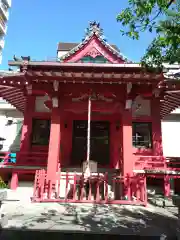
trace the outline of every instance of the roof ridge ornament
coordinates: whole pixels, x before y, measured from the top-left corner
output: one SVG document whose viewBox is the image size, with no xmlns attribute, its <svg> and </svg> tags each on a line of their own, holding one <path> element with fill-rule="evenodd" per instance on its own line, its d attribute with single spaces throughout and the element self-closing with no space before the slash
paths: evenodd
<svg viewBox="0 0 180 240">
<path fill-rule="evenodd" d="M 85 35 L 83 39 L 81 40 L 83 41 L 91 35 L 94 34 L 98 34 L 105 42 L 106 40 L 106 38 L 105 38 L 103 29 L 100 27 L 100 22 L 94 21 L 90 21 L 89 24 L 89 26 L 87 27 L 85 31 Z"/>
<path fill-rule="evenodd" d="M 104 36 L 104 32 L 102 28 L 100 27 L 100 23 L 95 21 L 91 21 L 90 23 L 89 21 L 89 25 L 86 29 L 84 38 L 83 38 L 81 43 L 80 43 L 65 54 L 59 58 L 60 63 L 61 62 L 64 62 L 66 59 L 68 62 L 72 60 L 73 59 L 69 60 L 73 54 L 77 53 L 79 51 L 87 44 L 88 44 L 92 37 L 95 35 L 104 47 L 114 55 L 121 61 L 128 63 L 133 63 L 130 61 L 117 50 L 112 46 L 108 43 L 106 37 Z M 117 63 L 120 61 L 116 60 L 112 60 L 112 63 Z"/>
<path fill-rule="evenodd" d="M 30 56 L 21 56 L 21 57 L 23 64 L 22 68 L 22 72 L 25 73 L 27 72 L 28 66 L 30 60 Z"/>
</svg>

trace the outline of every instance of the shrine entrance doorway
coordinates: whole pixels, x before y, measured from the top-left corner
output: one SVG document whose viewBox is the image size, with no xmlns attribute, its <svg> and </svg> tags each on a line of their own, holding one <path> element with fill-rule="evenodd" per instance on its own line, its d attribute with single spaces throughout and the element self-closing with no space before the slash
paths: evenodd
<svg viewBox="0 0 180 240">
<path fill-rule="evenodd" d="M 109 165 L 110 161 L 110 123 L 107 121 L 92 121 L 91 123 L 90 146 L 90 160 L 97 162 L 97 163 L 99 167 L 104 167 Z M 86 160 L 87 156 L 87 133 L 88 121 L 78 120 L 77 120 L 73 122 L 73 131 L 72 158 L 72 165 L 74 165 L 78 166 L 82 165 L 82 162 Z"/>
</svg>

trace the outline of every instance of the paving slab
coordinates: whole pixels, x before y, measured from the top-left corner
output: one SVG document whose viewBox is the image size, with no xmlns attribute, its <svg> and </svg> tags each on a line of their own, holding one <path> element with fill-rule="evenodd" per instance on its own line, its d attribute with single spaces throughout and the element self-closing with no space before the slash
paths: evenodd
<svg viewBox="0 0 180 240">
<path fill-rule="evenodd" d="M 25 205 L 20 202 L 16 204 L 12 204 L 4 203 L 3 210 L 7 215 L 9 220 L 7 225 L 3 229 L 7 229 L 11 228 L 16 229 L 23 229 L 32 230 L 36 229 L 43 230 L 47 229 L 63 231 L 70 231 L 72 232 L 77 230 L 82 232 L 105 233 L 134 234 L 141 234 L 149 236 L 160 234 L 164 234 L 166 235 L 174 233 L 175 235 L 178 225 L 177 216 L 172 212 L 167 209 L 156 207 L 149 205 L 147 208 L 141 207 L 110 205 L 75 204 L 64 204 L 50 203 L 42 204 L 29 203 Z"/>
<path fill-rule="evenodd" d="M 63 232 L 70 232 L 72 233 L 76 231 L 83 233 L 120 234 L 125 234 L 151 236 L 159 236 L 163 234 L 166 236 L 176 236 L 179 230 L 178 213 L 178 209 L 174 207 L 171 201 L 166 200 L 167 207 L 162 208 L 162 198 L 158 197 L 155 203 L 153 195 L 148 208 L 135 206 L 109 205 L 83 204 L 37 203 L 30 203 L 28 196 L 22 198 L 20 197 L 23 192 L 22 190 L 18 192 L 9 191 L 8 196 L 8 201 L 3 202 L 1 211 L 8 219 L 8 223 L 3 227 L 4 231 L 8 231 L 9 229 L 24 230 L 28 231 L 31 230 L 38 230 L 40 231 L 51 230 Z"/>
<path fill-rule="evenodd" d="M 25 240 L 23 239 L 30 240 L 50 240 L 48 239 L 55 240 L 59 239 L 64 240 L 70 240 L 74 239 L 81 240 L 87 239 L 85 240 L 108 240 L 111 238 L 115 239 L 113 240 L 126 239 L 124 240 L 130 239 L 134 240 L 135 239 L 139 239 L 139 240 L 143 239 L 147 240 L 147 236 L 146 235 L 142 236 L 138 235 L 138 236 L 123 234 L 125 235 L 113 234 L 96 234 L 87 232 L 85 233 L 80 232 L 76 231 L 72 232 L 64 232 L 66 231 L 61 232 L 54 230 L 43 231 L 27 230 L 23 230 L 17 229 L 19 230 L 3 230 L 0 235 L 0 238 L 4 240 L 10 240 L 8 239 L 19 240 Z M 166 239 L 170 240 L 174 240 L 177 238 L 172 237 L 168 238 L 164 238 L 162 234 L 161 236 L 156 236 L 148 237 L 148 240 L 152 240 L 161 239 L 161 240 Z"/>
</svg>

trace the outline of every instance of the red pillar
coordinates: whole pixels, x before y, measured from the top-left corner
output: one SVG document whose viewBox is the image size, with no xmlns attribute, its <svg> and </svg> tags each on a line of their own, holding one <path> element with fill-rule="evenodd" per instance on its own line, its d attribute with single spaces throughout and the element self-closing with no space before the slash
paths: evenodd
<svg viewBox="0 0 180 240">
<path fill-rule="evenodd" d="M 123 156 L 123 165 L 122 172 L 124 179 L 124 194 L 125 198 L 129 199 L 131 198 L 130 185 L 130 178 L 133 174 L 133 166 L 134 162 L 133 160 L 132 135 L 132 115 L 131 110 L 124 110 L 122 116 L 122 138 Z"/>
<path fill-rule="evenodd" d="M 121 136 L 120 121 L 115 122 L 113 121 L 111 122 L 110 131 L 110 167 L 114 169 L 119 169 L 123 166 L 121 166 L 122 156 L 122 151 L 121 153 L 122 148 L 121 143 L 122 143 Z"/>
<path fill-rule="evenodd" d="M 21 140 L 20 151 L 23 152 L 28 152 L 30 150 L 31 142 L 32 124 L 32 117 L 33 113 L 35 110 L 35 97 L 33 96 L 27 96 L 26 108 L 25 111 L 24 116 L 24 120 L 22 129 Z"/>
<path fill-rule="evenodd" d="M 152 121 L 152 133 L 153 155 L 159 156 L 163 156 L 162 136 L 161 122 L 160 111 L 160 99 L 154 97 L 151 102 Z M 169 178 L 166 176 L 164 176 L 164 194 L 167 198 L 170 194 L 170 178 Z M 164 158 L 162 158 L 162 161 L 164 161 Z"/>
<path fill-rule="evenodd" d="M 21 136 L 20 151 L 20 155 L 17 155 L 17 164 L 19 164 L 25 159 L 25 155 L 21 155 L 21 153 L 26 153 L 30 151 L 31 142 L 32 124 L 32 115 L 34 111 L 35 103 L 35 97 L 33 96 L 27 96 L 26 108 L 24 114 L 24 119 L 23 123 Z M 10 188 L 14 190 L 18 187 L 18 173 L 13 171 L 11 179 Z"/>
<path fill-rule="evenodd" d="M 66 121 L 65 119 L 64 128 L 65 126 L 64 137 L 62 136 L 63 145 L 64 153 L 65 151 L 64 157 L 62 161 L 63 161 L 63 165 L 67 167 L 70 166 L 71 162 L 72 143 L 72 136 L 73 126 L 72 119 L 68 118 L 67 119 Z"/>
<path fill-rule="evenodd" d="M 110 168 L 115 168 L 116 163 L 114 162 L 116 162 L 115 155 L 115 142 L 116 144 L 115 133 L 114 131 L 115 125 L 113 121 L 110 123 Z"/>
<path fill-rule="evenodd" d="M 123 176 L 128 176 L 126 175 L 132 176 L 133 172 L 133 168 L 134 162 L 133 155 L 132 138 L 132 114 L 130 110 L 124 110 L 124 111 L 122 115 L 122 138 L 123 156 L 123 166 L 122 173 L 123 171 Z"/>
<path fill-rule="evenodd" d="M 60 125 L 60 112 L 59 108 L 54 108 L 52 109 L 51 120 L 51 127 L 50 132 L 49 149 L 48 155 L 47 170 L 47 175 L 49 179 L 53 179 L 54 175 L 55 176 L 60 158 L 60 142 L 61 138 Z"/>
<path fill-rule="evenodd" d="M 152 124 L 152 134 L 153 154 L 158 156 L 162 156 L 163 155 L 162 140 L 161 124 L 160 111 L 160 99 L 154 97 L 151 102 L 151 106 Z"/>
<path fill-rule="evenodd" d="M 12 175 L 10 185 L 10 189 L 12 190 L 16 190 L 18 186 L 18 173 L 16 172 L 12 172 Z"/>
<path fill-rule="evenodd" d="M 170 186 L 170 180 L 169 176 L 164 176 L 164 195 L 165 197 L 169 197 L 170 195 L 170 189 L 171 191 Z"/>
</svg>

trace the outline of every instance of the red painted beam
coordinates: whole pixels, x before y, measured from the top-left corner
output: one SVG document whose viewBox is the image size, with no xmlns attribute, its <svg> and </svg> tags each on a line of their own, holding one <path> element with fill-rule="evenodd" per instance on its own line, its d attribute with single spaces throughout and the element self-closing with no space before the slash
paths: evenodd
<svg viewBox="0 0 180 240">
<path fill-rule="evenodd" d="M 24 104 L 25 100 L 21 98 L 12 98 L 14 99 L 10 98 L 6 98 L 7 100 L 7 101 L 11 102 L 15 102 L 19 103 L 23 102 Z"/>
<path fill-rule="evenodd" d="M 12 97 L 17 96 L 21 96 L 19 95 L 24 96 L 21 92 L 17 92 L 17 91 L 13 93 L 3 93 L 2 95 L 9 97 L 14 96 Z"/>
<path fill-rule="evenodd" d="M 114 82 L 118 82 L 120 81 L 126 83 L 128 81 L 136 83 L 140 82 L 146 84 L 148 84 L 147 83 L 149 79 L 149 83 L 153 83 L 154 82 L 158 83 L 159 80 L 155 78 L 154 80 L 151 76 L 140 78 L 142 77 L 137 78 L 132 74 L 125 74 L 121 73 L 115 74 L 114 75 L 111 73 L 104 73 L 104 76 L 102 72 L 100 73 L 94 73 L 88 72 L 89 73 L 84 72 L 82 76 L 81 72 L 76 73 L 74 72 L 65 72 L 62 74 L 61 72 L 57 72 L 55 75 L 51 76 L 49 76 L 49 73 L 44 72 L 43 74 L 39 72 L 35 73 L 36 72 L 29 74 L 29 71 L 26 75 L 30 74 L 29 75 L 28 78 L 33 81 L 33 80 L 38 79 L 40 83 L 42 80 L 46 80 L 50 81 L 57 80 L 61 82 L 65 80 L 68 82 L 74 82 L 72 81 L 79 82 L 83 81 L 88 82 L 88 81 L 101 82 L 110 82 L 110 81 Z M 34 74 L 33 76 L 31 75 Z"/>
<path fill-rule="evenodd" d="M 173 103 L 177 104 L 177 101 L 170 99 L 168 99 L 163 102 L 166 103 L 175 104 Z M 179 100 L 179 102 L 180 102 L 180 101 Z"/>
<path fill-rule="evenodd" d="M 177 105 L 165 105 L 160 108 L 163 109 L 172 109 L 177 107 L 178 106 L 179 106 L 179 104 Z"/>
<path fill-rule="evenodd" d="M 2 98 L 14 99 L 18 98 L 19 99 L 24 99 L 24 97 L 19 94 L 13 95 L 8 95 L 4 94 L 0 96 L 4 97 Z"/>
<path fill-rule="evenodd" d="M 163 114 L 167 115 L 173 110 L 161 110 L 160 113 Z"/>
<path fill-rule="evenodd" d="M 168 95 L 163 98 L 167 99 L 171 99 L 176 101 L 180 101 L 180 97 L 178 96 L 179 97 L 176 96 Z"/>
<path fill-rule="evenodd" d="M 13 100 L 15 101 L 11 100 L 9 102 L 13 104 L 24 105 L 26 103 L 23 101 L 18 100 L 20 101 L 17 100 Z"/>
<path fill-rule="evenodd" d="M 165 103 L 162 105 L 162 108 L 167 108 L 165 107 L 172 108 L 180 105 L 180 103 L 167 103 L 169 102 Z"/>
<path fill-rule="evenodd" d="M 19 107 L 24 107 L 24 103 L 13 102 L 9 102 L 11 103 L 11 105 Z"/>
<path fill-rule="evenodd" d="M 179 103 L 177 102 L 180 102 L 180 101 L 170 100 L 165 100 L 162 105 L 168 105 L 166 104 L 170 105 L 174 105 L 175 103 L 175 105 Z"/>
<path fill-rule="evenodd" d="M 11 100 L 7 99 L 8 102 L 14 104 L 25 104 L 25 101 L 17 100 Z"/>
<path fill-rule="evenodd" d="M 17 95 L 13 95 L 15 96 L 9 95 L 4 95 L 5 98 L 12 99 L 19 99 L 23 100 L 27 99 L 23 96 L 19 94 Z"/>
<path fill-rule="evenodd" d="M 3 93 L 7 93 L 5 92 L 9 93 L 13 93 L 19 91 L 19 89 L 13 88 L 11 89 L 8 88 L 4 89 L 0 89 L 0 94 Z"/>
</svg>

